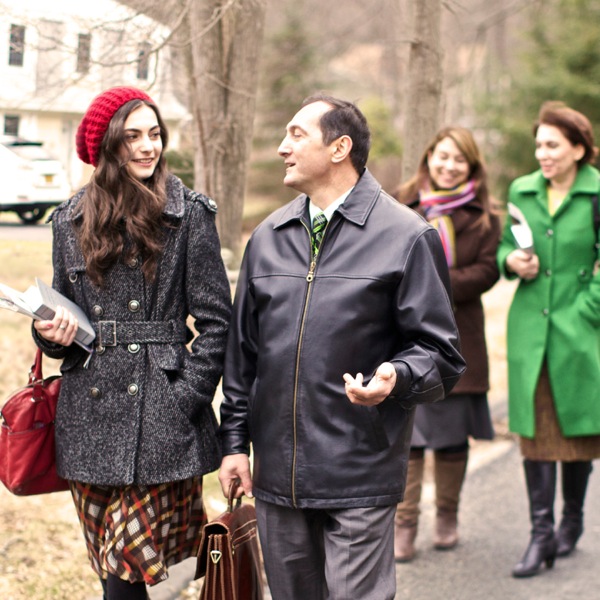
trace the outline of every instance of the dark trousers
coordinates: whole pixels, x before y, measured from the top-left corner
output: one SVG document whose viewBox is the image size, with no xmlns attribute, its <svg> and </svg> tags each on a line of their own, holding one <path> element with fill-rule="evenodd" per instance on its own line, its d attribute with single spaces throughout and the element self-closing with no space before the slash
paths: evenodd
<svg viewBox="0 0 600 600">
<path fill-rule="evenodd" d="M 290 509 L 256 499 L 257 521 L 267 577 L 273 600 L 393 600 L 396 590 L 393 546 L 395 506 L 348 509 Z"/>
</svg>

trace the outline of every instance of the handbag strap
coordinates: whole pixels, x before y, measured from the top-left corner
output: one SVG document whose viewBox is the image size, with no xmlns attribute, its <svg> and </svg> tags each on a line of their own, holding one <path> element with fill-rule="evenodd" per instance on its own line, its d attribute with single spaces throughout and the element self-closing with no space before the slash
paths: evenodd
<svg viewBox="0 0 600 600">
<path fill-rule="evenodd" d="M 42 360 L 43 354 L 41 349 L 37 348 L 35 359 L 30 371 L 29 376 L 29 383 L 32 384 L 38 381 L 43 381 L 42 364 Z"/>
</svg>

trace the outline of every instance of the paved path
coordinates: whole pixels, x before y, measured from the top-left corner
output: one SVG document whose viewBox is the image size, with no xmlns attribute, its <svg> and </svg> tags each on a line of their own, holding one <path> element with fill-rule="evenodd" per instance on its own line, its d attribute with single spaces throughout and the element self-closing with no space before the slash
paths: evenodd
<svg viewBox="0 0 600 600">
<path fill-rule="evenodd" d="M 558 560 L 553 569 L 532 578 L 518 580 L 511 577 L 511 569 L 520 558 L 527 545 L 529 527 L 527 502 L 518 445 L 512 441 L 504 443 L 506 448 L 490 461 L 484 461 L 480 467 L 469 473 L 464 491 L 460 526 L 461 542 L 454 552 L 439 552 L 431 548 L 431 531 L 433 520 L 433 507 L 431 503 L 423 516 L 418 542 L 419 552 L 413 563 L 397 566 L 398 597 L 413 600 L 560 600 L 579 597 L 597 598 L 600 590 L 600 573 L 598 559 L 600 551 L 600 475 L 596 473 L 592 476 L 586 509 L 586 531 L 572 557 Z M 559 496 L 556 506 L 558 516 L 562 503 Z"/>
<path fill-rule="evenodd" d="M 0 240 L 27 241 L 51 241 L 52 237 L 51 225 L 41 223 L 37 225 L 22 225 L 16 218 L 14 219 L 4 213 L 0 213 Z"/>
<path fill-rule="evenodd" d="M 518 580 L 511 577 L 510 571 L 525 550 L 529 536 L 528 509 L 518 445 L 513 439 L 500 439 L 496 441 L 475 444 L 464 490 L 460 518 L 461 542 L 453 552 L 440 552 L 432 548 L 432 532 L 434 511 L 432 483 L 426 482 L 423 495 L 422 513 L 417 541 L 418 554 L 412 563 L 397 565 L 397 599 L 418 600 L 558 600 L 581 597 L 596 598 L 600 589 L 600 572 L 598 560 L 600 553 L 600 472 L 592 474 L 586 507 L 585 532 L 574 555 L 557 561 L 554 568 L 532 578 Z M 173 570 L 169 581 L 151 590 L 151 600 L 175 600 L 197 597 L 197 588 L 189 584 L 194 565 L 191 560 L 177 571 Z M 558 493 L 555 513 L 560 514 L 562 503 Z"/>
</svg>

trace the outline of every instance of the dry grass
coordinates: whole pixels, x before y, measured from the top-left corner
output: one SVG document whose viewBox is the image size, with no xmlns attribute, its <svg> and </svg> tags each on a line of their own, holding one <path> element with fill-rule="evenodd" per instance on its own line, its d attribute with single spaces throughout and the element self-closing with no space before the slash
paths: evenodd
<svg viewBox="0 0 600 600">
<path fill-rule="evenodd" d="M 83 539 L 70 494 L 66 492 L 30 497 L 15 497 L 0 484 L 0 599 L 5 600 L 84 600 L 101 596 L 101 588 L 96 576 L 90 568 Z M 29 318 L 0 309 L 0 405 L 11 392 L 25 385 L 35 351 L 30 331 L 31 323 Z M 0 281 L 18 290 L 23 290 L 33 283 L 36 276 L 50 284 L 52 277 L 50 242 L 0 242 Z M 215 473 L 204 480 L 204 490 L 209 517 L 212 518 L 224 510 L 225 506 Z M 58 372 L 58 362 L 44 358 L 44 375 Z"/>
<path fill-rule="evenodd" d="M 16 497 L 0 486 L 0 596 L 4 600 L 23 600 L 27 599 L 62 600 L 69 598 L 82 600 L 100 592 L 100 585 L 88 565 L 84 544 L 69 492 L 31 497 Z M 31 321 L 27 317 L 0 309 L 0 399 L 4 400 L 9 393 L 24 385 L 35 353 L 35 347 L 30 334 Z M 23 290 L 33 283 L 36 275 L 50 284 L 52 277 L 50 242 L 0 242 L 1 281 L 18 290 Z M 44 359 L 45 376 L 58 371 L 58 362 Z"/>
<path fill-rule="evenodd" d="M 31 338 L 31 320 L 23 315 L 0 309 L 0 398 L 5 398 L 7 394 L 25 384 L 29 368 L 32 364 L 35 352 L 35 346 Z M 24 291 L 28 287 L 33 284 L 36 276 L 50 284 L 52 279 L 51 252 L 50 242 L 22 242 L 0 241 L 0 281 L 20 291 Z M 57 363 L 49 359 L 44 361 L 45 370 L 49 374 L 57 370 Z"/>
</svg>

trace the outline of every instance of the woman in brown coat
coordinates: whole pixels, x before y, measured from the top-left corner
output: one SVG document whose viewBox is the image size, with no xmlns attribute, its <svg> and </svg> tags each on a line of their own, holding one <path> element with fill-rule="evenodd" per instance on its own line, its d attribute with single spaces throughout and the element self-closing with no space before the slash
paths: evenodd
<svg viewBox="0 0 600 600">
<path fill-rule="evenodd" d="M 398 190 L 397 196 L 400 201 L 416 209 L 438 230 L 443 243 L 449 268 L 456 321 L 460 332 L 462 352 L 467 362 L 467 371 L 447 398 L 439 403 L 417 406 L 404 500 L 398 505 L 395 532 L 395 557 L 398 562 L 409 562 L 414 556 L 424 464 L 425 448 L 434 449 L 437 517 L 433 545 L 438 549 L 451 549 L 458 543 L 457 514 L 460 494 L 466 471 L 469 446 L 467 438 L 492 439 L 493 431 L 487 399 L 488 384 L 488 364 L 484 328 L 484 317 L 481 295 L 492 287 L 499 277 L 495 256 L 500 234 L 499 220 L 490 210 L 484 163 L 471 132 L 458 126 L 441 129 L 428 146 L 421 159 L 416 174 Z"/>
</svg>

